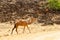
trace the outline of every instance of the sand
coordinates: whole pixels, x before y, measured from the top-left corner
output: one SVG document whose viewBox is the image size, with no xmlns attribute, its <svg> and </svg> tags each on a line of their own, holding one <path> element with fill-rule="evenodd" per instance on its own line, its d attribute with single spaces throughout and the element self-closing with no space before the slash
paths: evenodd
<svg viewBox="0 0 60 40">
<path fill-rule="evenodd" d="M 24 33 L 22 33 L 23 27 L 21 26 L 18 27 L 18 35 L 15 31 L 14 29 L 14 31 L 12 35 L 11 36 L 11 31 L 14 26 L 14 24 L 10 25 L 12 24 L 6 23 L 0 23 L 0 40 L 60 40 L 60 25 L 56 25 L 56 24 L 53 25 L 41 26 L 41 24 L 37 23 L 38 24 L 33 24 L 29 25 L 29 27 L 31 32 L 30 34 L 27 28 L 26 28 Z"/>
</svg>

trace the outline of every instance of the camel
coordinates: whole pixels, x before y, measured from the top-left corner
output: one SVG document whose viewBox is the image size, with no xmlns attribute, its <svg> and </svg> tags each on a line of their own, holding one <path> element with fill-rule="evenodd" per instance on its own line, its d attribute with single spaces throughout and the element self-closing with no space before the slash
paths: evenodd
<svg viewBox="0 0 60 40">
<path fill-rule="evenodd" d="M 24 27 L 23 30 L 23 34 L 25 29 L 27 26 L 27 28 L 31 34 L 31 32 L 28 26 L 28 25 L 32 24 L 36 19 L 37 18 L 31 17 L 30 18 L 30 19 L 26 21 L 24 20 L 20 20 L 14 24 L 14 26 L 11 33 L 12 34 L 14 29 L 16 29 L 17 34 L 18 34 L 18 30 L 17 32 L 18 27 L 23 26 Z"/>
</svg>

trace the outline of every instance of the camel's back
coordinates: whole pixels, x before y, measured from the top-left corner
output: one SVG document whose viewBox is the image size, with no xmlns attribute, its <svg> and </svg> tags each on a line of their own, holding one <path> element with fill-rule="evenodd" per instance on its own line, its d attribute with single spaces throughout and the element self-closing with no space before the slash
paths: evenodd
<svg viewBox="0 0 60 40">
<path fill-rule="evenodd" d="M 25 21 L 20 21 L 16 23 L 16 25 L 25 26 L 27 26 L 27 22 Z"/>
</svg>

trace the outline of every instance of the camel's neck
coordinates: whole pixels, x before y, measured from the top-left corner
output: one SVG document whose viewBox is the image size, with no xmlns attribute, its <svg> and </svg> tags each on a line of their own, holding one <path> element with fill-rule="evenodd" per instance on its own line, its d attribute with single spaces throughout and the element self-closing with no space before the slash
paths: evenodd
<svg viewBox="0 0 60 40">
<path fill-rule="evenodd" d="M 36 18 L 31 18 L 28 22 L 28 24 L 31 24 L 35 22 L 36 20 Z"/>
</svg>

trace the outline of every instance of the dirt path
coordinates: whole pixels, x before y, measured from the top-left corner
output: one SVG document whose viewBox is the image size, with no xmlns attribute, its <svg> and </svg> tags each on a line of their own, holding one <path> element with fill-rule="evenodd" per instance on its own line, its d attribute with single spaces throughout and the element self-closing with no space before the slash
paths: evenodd
<svg viewBox="0 0 60 40">
<path fill-rule="evenodd" d="M 60 31 L 59 30 L 60 30 L 60 27 L 59 27 L 60 25 L 55 25 L 55 27 L 50 26 L 50 27 L 47 26 L 46 27 L 44 26 L 44 27 L 40 27 L 39 29 L 36 25 L 34 26 L 33 25 L 30 25 L 34 27 L 31 27 L 32 29 L 31 29 L 32 33 L 27 33 L 26 31 L 25 33 L 20 33 L 17 35 L 17 34 L 10 35 L 11 30 L 10 32 L 7 32 L 8 31 L 8 28 L 13 28 L 12 26 L 14 26 L 12 25 L 11 27 L 10 25 L 6 25 L 6 24 L 3 25 L 2 24 L 0 25 L 0 40 L 60 40 Z M 19 32 L 22 32 L 19 30 Z M 10 27 L 7 26 L 10 26 Z M 45 30 L 45 31 L 42 31 Z M 26 30 L 28 30 L 26 29 Z M 41 30 L 41 29 L 43 29 Z M 54 30 L 56 30 L 54 31 Z M 5 25 L 5 26 L 4 26 Z M 2 26 L 3 26 L 3 27 Z M 57 27 L 58 27 L 58 28 Z M 52 30 L 51 29 L 52 29 Z M 50 31 L 51 30 L 51 31 Z M 15 32 L 14 33 L 15 33 Z"/>
<path fill-rule="evenodd" d="M 0 38 L 0 40 L 60 40 L 60 31 L 57 31 L 53 32 L 47 32 L 43 33 L 45 32 L 39 33 L 38 33 L 32 34 L 34 33 L 28 34 L 22 34 L 14 35 L 4 36 Z"/>
</svg>

